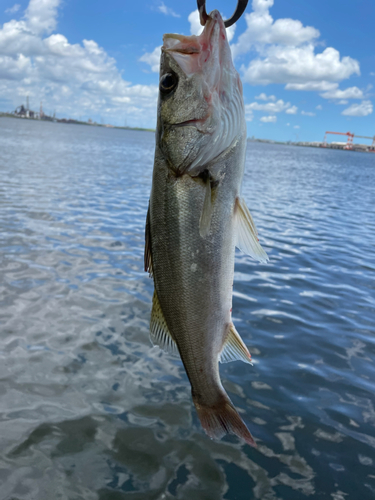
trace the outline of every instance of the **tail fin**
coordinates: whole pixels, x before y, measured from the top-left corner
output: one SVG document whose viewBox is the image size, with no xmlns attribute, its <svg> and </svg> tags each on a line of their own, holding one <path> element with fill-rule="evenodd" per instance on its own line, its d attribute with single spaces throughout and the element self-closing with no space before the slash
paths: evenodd
<svg viewBox="0 0 375 500">
<path fill-rule="evenodd" d="M 238 413 L 227 396 L 214 405 L 210 406 L 203 405 L 193 396 L 193 400 L 201 423 L 207 435 L 213 439 L 220 439 L 226 434 L 234 434 L 243 439 L 248 444 L 254 447 L 257 446 L 250 432 Z"/>
</svg>

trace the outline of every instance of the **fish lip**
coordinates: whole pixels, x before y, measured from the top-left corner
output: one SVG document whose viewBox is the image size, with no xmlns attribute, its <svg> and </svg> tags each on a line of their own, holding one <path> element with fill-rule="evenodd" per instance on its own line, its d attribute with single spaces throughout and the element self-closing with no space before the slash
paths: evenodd
<svg viewBox="0 0 375 500">
<path fill-rule="evenodd" d="M 162 46 L 161 49 L 164 52 L 168 53 L 175 52 L 188 55 L 193 55 L 198 54 L 202 51 L 199 49 L 194 47 L 184 48 L 166 48 Z"/>
<path fill-rule="evenodd" d="M 182 122 L 174 123 L 169 123 L 168 126 L 171 127 L 176 127 L 176 128 L 188 126 L 192 126 L 196 128 L 201 132 L 204 133 L 208 133 L 208 131 L 204 129 L 205 124 L 206 124 L 209 117 L 209 115 L 202 118 L 198 118 L 187 120 Z"/>
<path fill-rule="evenodd" d="M 194 126 L 199 123 L 204 123 L 206 119 L 207 118 L 203 118 L 201 119 L 195 119 L 187 120 L 182 122 L 170 124 L 170 126 L 179 127 L 194 125 Z"/>
</svg>

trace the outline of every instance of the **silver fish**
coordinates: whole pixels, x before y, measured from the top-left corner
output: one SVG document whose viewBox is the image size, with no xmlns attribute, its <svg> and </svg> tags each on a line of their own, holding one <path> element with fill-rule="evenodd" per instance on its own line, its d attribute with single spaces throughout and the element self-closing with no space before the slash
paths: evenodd
<svg viewBox="0 0 375 500">
<path fill-rule="evenodd" d="M 262 262 L 269 260 L 258 241 L 256 228 L 246 204 L 239 194 L 244 170 L 246 139 L 246 126 L 241 81 L 234 67 L 223 21 L 218 10 L 210 13 L 201 36 L 164 35 L 162 48 L 155 157 L 151 194 L 146 224 L 145 269 L 153 276 L 155 287 L 150 327 L 152 343 L 172 353 L 180 355 L 192 388 L 192 397 L 203 428 L 211 438 L 220 438 L 227 433 L 234 433 L 255 447 L 254 439 L 231 402 L 221 383 L 218 362 L 241 360 L 251 364 L 251 356 L 231 320 L 235 246 Z"/>
</svg>

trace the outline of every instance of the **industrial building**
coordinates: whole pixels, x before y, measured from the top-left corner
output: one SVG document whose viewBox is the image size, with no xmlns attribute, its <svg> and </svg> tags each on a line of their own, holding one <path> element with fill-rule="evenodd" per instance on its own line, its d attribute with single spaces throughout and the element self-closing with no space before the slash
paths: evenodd
<svg viewBox="0 0 375 500">
<path fill-rule="evenodd" d="M 34 119 L 39 119 L 49 121 L 56 121 L 55 116 L 55 112 L 52 117 L 44 113 L 43 108 L 42 101 L 40 104 L 40 108 L 39 112 L 36 112 L 30 109 L 29 102 L 29 96 L 27 96 L 26 101 L 26 106 L 22 105 L 18 106 L 13 113 L 16 116 L 21 118 Z"/>
</svg>

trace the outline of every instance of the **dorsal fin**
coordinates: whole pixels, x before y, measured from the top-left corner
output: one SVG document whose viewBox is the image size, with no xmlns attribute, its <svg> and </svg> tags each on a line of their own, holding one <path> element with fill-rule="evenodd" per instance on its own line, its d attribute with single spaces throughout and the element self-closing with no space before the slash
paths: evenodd
<svg viewBox="0 0 375 500">
<path fill-rule="evenodd" d="M 242 198 L 238 197 L 236 200 L 236 205 L 235 212 L 237 227 L 237 237 L 236 246 L 242 251 L 256 260 L 263 263 L 267 262 L 269 260 L 267 255 L 259 243 L 257 230 L 249 210 L 245 202 Z"/>
<path fill-rule="evenodd" d="M 171 354 L 177 356 L 179 356 L 178 348 L 169 330 L 162 311 L 158 298 L 156 290 L 155 289 L 153 297 L 153 302 L 151 315 L 150 328 L 150 338 L 153 345 L 158 345 L 162 349 Z"/>
<path fill-rule="evenodd" d="M 250 364 L 252 364 L 251 360 L 251 356 L 247 348 L 243 342 L 240 336 L 232 323 L 229 328 L 228 334 L 224 343 L 220 357 L 220 362 L 225 363 L 237 360 L 240 360 Z"/>
<path fill-rule="evenodd" d="M 150 277 L 154 276 L 153 275 L 152 260 L 151 243 L 150 220 L 150 207 L 148 207 L 145 229 L 145 239 L 144 262 L 144 268 L 145 272 L 149 272 Z"/>
</svg>

